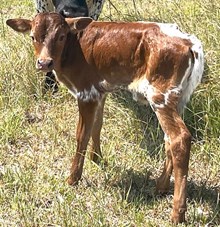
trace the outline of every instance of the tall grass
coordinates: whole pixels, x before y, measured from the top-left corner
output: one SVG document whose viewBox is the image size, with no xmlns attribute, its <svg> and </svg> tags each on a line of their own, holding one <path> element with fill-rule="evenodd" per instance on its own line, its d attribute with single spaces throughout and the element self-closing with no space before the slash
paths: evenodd
<svg viewBox="0 0 220 227">
<path fill-rule="evenodd" d="M 86 157 L 85 167 L 82 180 L 76 188 L 67 186 L 66 179 L 68 175 L 71 158 L 75 150 L 75 132 L 78 112 L 75 100 L 69 94 L 65 88 L 61 88 L 58 94 L 53 98 L 50 94 L 42 95 L 42 88 L 43 74 L 36 72 L 34 66 L 34 58 L 31 43 L 28 36 L 17 34 L 6 26 L 5 22 L 7 18 L 22 17 L 30 18 L 35 14 L 34 3 L 30 0 L 9 0 L 1 2 L 0 9 L 0 113 L 0 226 L 171 226 L 169 218 L 172 207 L 173 183 L 170 192 L 166 197 L 159 197 L 154 193 L 155 187 L 155 179 L 161 172 L 165 155 L 163 151 L 163 134 L 152 111 L 134 102 L 129 93 L 119 92 L 108 97 L 105 111 L 104 126 L 102 132 L 102 146 L 103 154 L 108 165 L 97 166 Z M 151 0 L 147 1 L 143 0 L 111 0 L 106 3 L 100 20 L 120 20 L 133 21 L 140 20 L 176 23 L 185 31 L 196 34 L 203 42 L 206 60 L 205 71 L 203 81 L 194 94 L 184 114 L 184 118 L 194 138 L 191 155 L 189 176 L 188 197 L 187 226 L 220 226 L 220 207 L 219 203 L 220 183 L 220 93 L 220 2 L 216 0 Z"/>
</svg>

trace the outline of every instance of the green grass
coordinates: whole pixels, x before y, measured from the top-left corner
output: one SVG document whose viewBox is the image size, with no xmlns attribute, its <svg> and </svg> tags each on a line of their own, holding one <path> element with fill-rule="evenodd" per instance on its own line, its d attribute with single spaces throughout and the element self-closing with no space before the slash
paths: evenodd
<svg viewBox="0 0 220 227">
<path fill-rule="evenodd" d="M 54 98 L 49 94 L 42 96 L 42 90 L 43 74 L 36 72 L 34 65 L 35 61 L 29 37 L 16 33 L 6 26 L 5 22 L 7 18 L 22 17 L 30 18 L 35 14 L 34 5 L 31 0 L 25 0 L 21 2 L 17 0 L 2 0 L 0 7 L 0 123 L 0 226 L 172 226 L 169 218 L 172 207 L 173 191 L 173 180 L 170 194 L 161 198 L 155 194 L 155 178 L 160 175 L 165 157 L 163 149 L 163 134 L 154 115 L 150 109 L 139 105 L 133 101 L 130 94 L 126 92 L 119 92 L 108 96 L 105 110 L 104 125 L 102 132 L 102 148 L 104 157 L 108 164 L 107 166 L 98 166 L 86 158 L 82 180 L 76 188 L 69 187 L 66 182 L 72 157 L 76 146 L 75 133 L 78 115 L 76 102 L 63 87 Z M 147 1 L 143 0 L 112 0 L 106 3 L 100 20 L 141 20 L 167 22 L 175 22 L 185 31 L 196 34 L 203 41 L 206 61 L 204 77 L 203 81 L 194 94 L 184 114 L 184 118 L 194 138 L 191 153 L 188 190 L 188 197 L 187 226 L 220 226 L 220 110 L 220 4 L 219 0 L 151 0 Z"/>
</svg>

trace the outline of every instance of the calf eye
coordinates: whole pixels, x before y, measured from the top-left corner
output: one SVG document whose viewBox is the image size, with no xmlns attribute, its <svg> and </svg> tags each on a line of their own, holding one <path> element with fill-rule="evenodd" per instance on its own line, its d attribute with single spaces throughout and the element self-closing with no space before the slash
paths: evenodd
<svg viewBox="0 0 220 227">
<path fill-rule="evenodd" d="M 60 35 L 59 40 L 59 41 L 63 41 L 65 37 L 65 35 Z"/>
</svg>

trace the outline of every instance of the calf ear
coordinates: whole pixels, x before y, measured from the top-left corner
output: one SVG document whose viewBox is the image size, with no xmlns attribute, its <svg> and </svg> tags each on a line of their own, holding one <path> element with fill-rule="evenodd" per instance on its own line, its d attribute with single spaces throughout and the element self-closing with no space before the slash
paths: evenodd
<svg viewBox="0 0 220 227">
<path fill-rule="evenodd" d="M 65 19 L 68 24 L 72 30 L 77 30 L 79 31 L 85 29 L 93 20 L 92 18 L 88 17 L 80 17 L 78 18 L 67 18 Z"/>
<path fill-rule="evenodd" d="M 31 21 L 26 19 L 8 19 L 6 22 L 6 24 L 16 31 L 19 32 L 24 33 L 31 30 Z"/>
</svg>

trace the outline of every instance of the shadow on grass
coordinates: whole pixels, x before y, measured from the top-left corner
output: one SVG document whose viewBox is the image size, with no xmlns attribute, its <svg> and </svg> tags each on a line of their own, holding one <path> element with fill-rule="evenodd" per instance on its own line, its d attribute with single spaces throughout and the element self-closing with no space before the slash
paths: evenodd
<svg viewBox="0 0 220 227">
<path fill-rule="evenodd" d="M 151 178 L 151 172 L 145 172 L 145 175 L 141 172 L 134 171 L 132 168 L 128 170 L 123 172 L 119 179 L 115 182 L 113 186 L 118 187 L 120 191 L 122 198 L 128 202 L 133 204 L 138 207 L 142 205 L 146 204 L 153 207 L 155 203 L 161 200 L 166 196 L 173 196 L 174 190 L 174 184 L 175 183 L 171 182 L 170 189 L 169 193 L 164 196 L 156 194 L 155 190 L 156 186 L 155 180 Z M 187 202 L 196 207 L 196 204 L 207 203 L 211 210 L 208 211 L 210 215 L 205 222 L 211 224 L 210 226 L 215 226 L 215 224 L 219 224 L 220 222 L 219 189 L 220 188 L 207 186 L 205 183 L 198 184 L 192 181 L 189 181 L 187 191 Z M 191 217 L 191 221 L 196 221 L 197 217 Z M 197 210 L 198 206 L 194 209 Z"/>
<path fill-rule="evenodd" d="M 128 201 L 129 203 L 133 203 L 138 201 L 138 204 L 149 203 L 154 203 L 156 197 L 155 192 L 155 186 L 156 188 L 155 180 L 151 179 L 150 176 L 152 175 L 150 171 L 147 172 L 146 171 L 144 175 L 143 172 L 139 172 L 132 170 L 134 169 L 131 169 L 124 171 L 118 179 L 114 182 L 113 186 L 118 187 L 120 190 L 121 195 L 123 199 Z"/>
<path fill-rule="evenodd" d="M 141 139 L 140 147 L 145 150 L 146 150 L 147 154 L 151 156 L 152 157 L 157 157 L 162 145 L 163 145 L 163 133 L 159 125 L 157 118 L 155 114 L 152 110 L 150 106 L 148 106 L 142 105 L 137 102 L 133 100 L 132 95 L 129 91 L 123 90 L 121 90 L 117 92 L 112 94 L 112 95 L 114 102 L 118 103 L 122 106 L 126 108 L 127 108 L 133 112 L 134 116 L 139 122 L 139 124 L 143 133 L 142 141 Z"/>
</svg>

